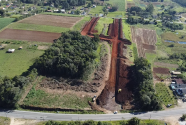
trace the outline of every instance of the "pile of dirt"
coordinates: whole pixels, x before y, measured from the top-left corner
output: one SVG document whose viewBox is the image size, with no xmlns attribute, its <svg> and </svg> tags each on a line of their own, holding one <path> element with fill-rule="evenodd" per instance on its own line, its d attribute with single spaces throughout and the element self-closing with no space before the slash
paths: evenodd
<svg viewBox="0 0 186 125">
<path fill-rule="evenodd" d="M 108 60 L 108 55 L 106 54 L 105 56 L 101 58 L 101 64 L 96 70 L 94 74 L 94 77 L 92 81 L 91 82 L 87 82 L 77 79 L 67 79 L 60 77 L 61 78 L 53 77 L 47 78 L 43 80 L 40 84 L 40 87 L 44 88 L 48 88 L 53 90 L 57 89 L 58 90 L 67 90 L 82 91 L 95 93 L 98 92 L 99 87 L 102 85 L 101 82 L 103 80 L 106 69 L 107 64 Z"/>
</svg>

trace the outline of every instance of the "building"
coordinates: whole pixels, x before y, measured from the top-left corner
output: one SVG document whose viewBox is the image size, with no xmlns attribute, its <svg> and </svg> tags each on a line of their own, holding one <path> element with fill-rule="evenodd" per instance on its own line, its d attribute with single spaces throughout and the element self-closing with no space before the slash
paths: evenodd
<svg viewBox="0 0 186 125">
<path fill-rule="evenodd" d="M 11 53 L 15 52 L 15 49 L 7 49 L 9 50 L 6 52 Z"/>
<path fill-rule="evenodd" d="M 179 84 L 184 84 L 184 81 L 180 78 L 176 78 L 172 80 L 172 84 L 174 81 L 174 83 Z"/>
<path fill-rule="evenodd" d="M 177 92 L 175 93 L 179 96 L 185 96 L 186 94 L 186 84 L 181 84 L 171 83 L 170 88 L 175 92 Z"/>
<path fill-rule="evenodd" d="M 180 75 L 181 73 L 182 72 L 175 71 L 171 71 L 171 74 L 174 75 Z"/>
<path fill-rule="evenodd" d="M 61 9 L 61 12 L 64 13 L 65 13 L 65 9 Z"/>
</svg>

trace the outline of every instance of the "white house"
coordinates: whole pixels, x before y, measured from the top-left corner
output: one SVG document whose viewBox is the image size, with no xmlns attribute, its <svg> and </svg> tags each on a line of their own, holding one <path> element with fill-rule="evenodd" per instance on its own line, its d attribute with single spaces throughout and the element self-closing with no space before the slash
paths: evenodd
<svg viewBox="0 0 186 125">
<path fill-rule="evenodd" d="M 65 9 L 61 9 L 61 12 L 64 13 L 65 13 Z"/>
<path fill-rule="evenodd" d="M 7 49 L 9 50 L 6 52 L 11 53 L 15 52 L 15 49 Z"/>
</svg>

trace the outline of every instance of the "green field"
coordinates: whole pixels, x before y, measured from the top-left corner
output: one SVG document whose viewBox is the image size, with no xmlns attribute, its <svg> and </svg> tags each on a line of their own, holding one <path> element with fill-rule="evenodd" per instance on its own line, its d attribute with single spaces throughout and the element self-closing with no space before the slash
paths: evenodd
<svg viewBox="0 0 186 125">
<path fill-rule="evenodd" d="M 95 27 L 96 30 L 98 30 L 98 34 L 101 34 L 104 27 L 104 24 L 109 24 L 113 23 L 113 19 L 111 18 L 107 18 L 101 17 L 98 21 Z M 108 26 L 105 32 L 105 34 L 106 34 L 108 30 Z"/>
<path fill-rule="evenodd" d="M 110 4 L 118 6 L 118 11 L 125 11 L 125 0 L 108 0 L 110 1 L 105 1 L 106 3 L 110 3 Z"/>
<path fill-rule="evenodd" d="M 100 12 L 102 14 L 104 14 L 103 9 L 102 11 L 103 7 L 104 6 L 96 6 L 95 8 L 91 8 L 90 12 L 88 13 L 94 16 L 95 16 L 97 13 L 99 17 Z"/>
<path fill-rule="evenodd" d="M 146 53 L 146 58 L 149 62 L 149 64 L 150 62 L 152 67 L 153 65 L 153 63 L 157 55 L 152 53 Z"/>
<path fill-rule="evenodd" d="M 120 18 L 126 17 L 125 16 L 125 11 L 116 11 L 114 12 L 108 12 L 107 17 Z"/>
<path fill-rule="evenodd" d="M 78 31 L 80 31 L 82 29 L 86 22 L 88 22 L 91 18 L 88 16 L 85 17 L 80 21 L 74 25 L 72 29 Z"/>
<path fill-rule="evenodd" d="M 2 29 L 11 23 L 16 19 L 12 18 L 0 18 L 0 31 Z"/>
<path fill-rule="evenodd" d="M 29 68 L 34 62 L 37 57 L 41 56 L 44 52 L 45 51 L 41 50 L 35 49 L 37 48 L 32 45 L 36 44 L 39 45 L 43 45 L 47 46 L 48 44 L 45 45 L 44 43 L 34 42 L 30 42 L 16 41 L 18 42 L 9 41 L 13 43 L 6 42 L 0 43 L 1 44 L 6 45 L 4 49 L 2 50 L 0 50 L 0 76 L 4 76 L 13 77 L 17 75 L 21 75 L 21 74 L 29 69 Z M 15 52 L 13 53 L 7 53 L 5 52 L 9 49 L 15 49 Z M 23 48 L 22 50 L 18 50 L 18 49 L 21 45 Z"/>
<path fill-rule="evenodd" d="M 176 105 L 176 100 L 175 99 L 172 91 L 163 83 L 156 83 L 155 88 L 156 92 L 158 96 L 165 106 L 169 105 L 167 104 L 172 104 L 171 108 L 172 106 L 173 108 L 175 103 Z"/>
<path fill-rule="evenodd" d="M 33 24 L 21 23 L 16 22 L 18 23 L 13 23 L 8 26 L 8 28 L 13 29 L 28 30 L 38 31 L 49 32 L 53 32 L 58 33 L 65 32 L 71 29 L 67 28 L 59 27 L 52 26 L 42 25 Z"/>
</svg>

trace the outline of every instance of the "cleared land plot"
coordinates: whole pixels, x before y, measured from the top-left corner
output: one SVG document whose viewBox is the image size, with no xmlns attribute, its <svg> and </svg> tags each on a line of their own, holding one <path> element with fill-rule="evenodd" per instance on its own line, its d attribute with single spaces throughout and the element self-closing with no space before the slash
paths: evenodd
<svg viewBox="0 0 186 125">
<path fill-rule="evenodd" d="M 42 25 L 46 25 L 60 27 L 69 28 L 75 25 L 81 18 L 82 17 L 65 17 L 61 16 L 47 15 L 37 15 L 30 17 L 22 20 L 18 22 L 23 23 L 35 24 Z"/>
<path fill-rule="evenodd" d="M 161 62 L 154 62 L 155 67 L 156 66 L 170 68 L 168 67 L 175 68 L 176 68 L 176 69 L 180 66 L 176 64 L 165 63 Z"/>
<path fill-rule="evenodd" d="M 65 32 L 69 30 L 69 28 L 58 27 L 54 26 L 41 25 L 33 24 L 21 23 L 17 22 L 19 23 L 13 23 L 8 26 L 8 28 L 12 29 L 27 30 L 39 31 L 48 32 L 60 33 Z"/>
<path fill-rule="evenodd" d="M 157 67 L 159 68 L 153 68 L 153 72 L 157 73 L 158 74 L 170 74 L 169 71 L 169 69 L 167 68 L 163 68 Z"/>
<path fill-rule="evenodd" d="M 163 103 L 166 107 L 168 104 L 172 104 L 172 106 L 171 106 L 172 108 L 175 103 L 176 105 L 176 101 L 172 92 L 166 85 L 167 84 L 161 83 L 157 83 L 155 86 L 156 93 L 157 93 L 159 98 Z"/>
<path fill-rule="evenodd" d="M 31 41 L 46 42 L 51 42 L 51 43 L 56 39 L 57 39 L 62 35 L 59 33 L 51 33 L 47 32 L 33 31 L 20 30 L 10 29 L 6 29 L 1 32 L 0 33 L 0 39 L 5 39 L 18 40 Z"/>
<path fill-rule="evenodd" d="M 140 28 L 131 27 L 132 36 L 132 40 L 135 44 L 136 42 L 138 53 L 138 57 L 144 57 L 144 58 L 146 57 L 145 53 L 155 53 L 156 47 L 155 45 L 157 41 L 156 35 L 156 31 L 154 30 L 152 30 Z"/>
<path fill-rule="evenodd" d="M 2 29 L 11 23 L 16 19 L 12 18 L 0 18 L 0 31 Z"/>
<path fill-rule="evenodd" d="M 43 43 L 35 42 L 32 43 L 20 41 L 9 41 L 11 42 L 6 42 L 0 43 L 1 44 L 6 45 L 4 49 L 0 50 L 0 76 L 4 76 L 13 77 L 17 75 L 21 75 L 24 72 L 28 70 L 31 65 L 33 65 L 34 62 L 37 57 L 41 56 L 44 52 L 43 50 L 38 50 L 37 47 L 34 46 L 34 44 L 41 45 L 43 45 Z M 9 49 L 15 49 L 15 52 L 13 53 L 7 53 L 5 52 Z M 18 50 L 18 49 L 21 45 L 23 48 L 22 50 Z M 51 45 L 47 43 L 45 46 L 49 45 Z"/>
</svg>

